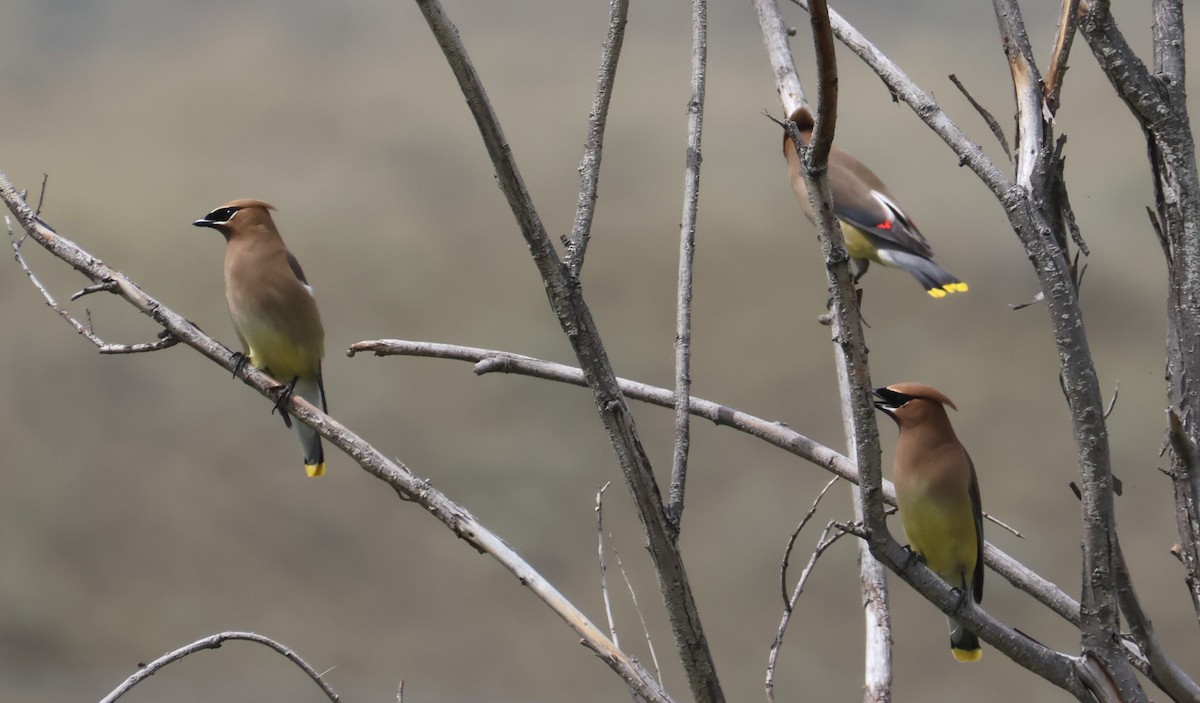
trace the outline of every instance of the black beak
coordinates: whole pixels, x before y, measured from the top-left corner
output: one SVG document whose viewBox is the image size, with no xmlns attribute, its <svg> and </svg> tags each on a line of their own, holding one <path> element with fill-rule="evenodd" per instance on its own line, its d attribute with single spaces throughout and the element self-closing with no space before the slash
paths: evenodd
<svg viewBox="0 0 1200 703">
<path fill-rule="evenodd" d="M 898 409 L 906 404 L 911 398 L 904 394 L 897 392 L 885 387 L 873 389 L 873 395 L 878 399 L 873 402 L 874 407 L 886 413 L 890 416 L 894 416 L 892 411 Z"/>
<path fill-rule="evenodd" d="M 227 224 L 233 218 L 240 208 L 235 206 L 230 206 L 216 209 L 210 212 L 203 217 L 194 221 L 192 224 L 198 227 L 205 227 L 219 229 Z"/>
</svg>

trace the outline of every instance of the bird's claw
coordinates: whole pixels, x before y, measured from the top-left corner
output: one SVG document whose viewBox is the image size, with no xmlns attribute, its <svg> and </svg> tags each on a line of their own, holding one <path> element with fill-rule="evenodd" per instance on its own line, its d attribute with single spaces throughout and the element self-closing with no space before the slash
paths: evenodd
<svg viewBox="0 0 1200 703">
<path fill-rule="evenodd" d="M 278 385 L 271 388 L 271 392 L 278 392 L 278 394 L 271 412 L 273 415 L 278 410 L 287 427 L 291 428 L 292 425 L 290 417 L 284 408 L 291 398 L 296 384 L 298 380 L 298 375 L 285 385 Z"/>
<path fill-rule="evenodd" d="M 249 361 L 249 356 L 242 352 L 234 352 L 231 358 L 234 362 L 233 377 L 236 378 L 240 373 L 244 371 L 246 365 Z"/>
<path fill-rule="evenodd" d="M 956 599 L 954 607 L 954 612 L 958 612 L 966 604 L 967 598 L 967 589 L 956 587 L 952 587 L 950 591 L 956 595 Z"/>
</svg>

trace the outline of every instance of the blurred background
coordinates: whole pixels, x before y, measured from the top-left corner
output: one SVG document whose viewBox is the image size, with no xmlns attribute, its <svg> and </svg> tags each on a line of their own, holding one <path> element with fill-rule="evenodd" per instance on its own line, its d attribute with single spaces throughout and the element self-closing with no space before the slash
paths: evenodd
<svg viewBox="0 0 1200 703">
<path fill-rule="evenodd" d="M 9 0 L 0 11 L 0 169 L 33 196 L 50 173 L 43 216 L 53 227 L 228 344 L 237 344 L 222 299 L 222 238 L 189 223 L 231 198 L 260 197 L 278 206 L 277 223 L 316 288 L 327 332 L 326 382 L 332 414 L 479 516 L 601 625 L 594 494 L 607 481 L 606 523 L 640 599 L 671 694 L 690 699 L 620 472 L 587 390 L 507 375 L 475 376 L 460 362 L 344 355 L 350 343 L 382 336 L 483 346 L 574 363 L 451 74 L 414 3 L 361 0 L 346 3 Z M 391 701 L 402 679 L 410 702 L 625 700 L 624 685 L 507 572 L 335 452 L 324 480 L 305 480 L 296 441 L 261 398 L 185 347 L 148 355 L 103 357 L 61 323 L 12 262 L 0 268 L 0 416 L 6 459 L 0 501 L 0 700 L 97 701 L 148 659 L 221 629 L 255 630 L 294 647 L 349 701 Z M 990 526 L 988 538 L 1072 594 L 1079 594 L 1079 506 L 1067 485 L 1078 473 L 1044 307 L 1010 310 L 1037 293 L 1035 277 L 999 206 L 973 175 L 849 53 L 841 52 L 839 144 L 868 161 L 922 226 L 944 266 L 972 284 L 970 293 L 933 301 L 903 272 L 874 267 L 863 283 L 874 382 L 921 380 L 943 389 L 961 408 L 953 419 L 979 470 L 985 508 L 1023 531 L 1023 541 Z M 843 446 L 828 331 L 816 323 L 827 293 L 816 237 L 789 191 L 777 129 L 761 113 L 781 113 L 751 4 L 712 3 L 694 306 L 694 394 L 781 422 L 837 449 Z M 1105 393 L 1121 392 L 1109 424 L 1115 469 L 1126 487 L 1118 506 L 1123 545 L 1160 636 L 1191 675 L 1198 675 L 1195 618 L 1170 547 L 1176 539 L 1169 482 L 1162 474 L 1164 261 L 1144 212 L 1152 197 L 1141 132 L 1077 40 L 1059 116 L 1073 203 L 1092 252 L 1082 290 L 1090 340 Z M 689 88 L 690 6 L 634 3 L 609 121 L 594 233 L 583 275 L 584 290 L 619 375 L 661 385 L 672 384 L 675 286 Z M 743 434 L 695 423 L 682 547 L 728 698 L 756 701 L 781 610 L 778 570 L 784 544 L 828 474 Z M 484 80 L 546 227 L 556 238 L 572 226 L 580 157 L 608 13 L 607 2 L 452 2 L 446 4 Z M 992 10 L 984 3 L 846 1 L 835 7 L 912 75 L 994 157 L 1004 158 L 981 120 L 946 78 L 954 72 L 1011 132 L 1012 92 Z M 779 700 L 854 700 L 860 695 L 862 622 L 852 546 L 847 539 L 825 554 L 795 614 L 776 679 Z M 947 700 L 969 686 L 975 702 L 1070 699 L 992 651 L 973 667 L 952 661 L 941 615 L 902 585 L 894 585 L 896 701 Z M 126 701 L 320 701 L 320 692 L 284 659 L 251 644 L 234 643 L 176 664 L 133 691 Z M 998 617 L 1064 652 L 1079 651 L 1073 631 L 993 574 L 984 604 Z M 145 342 L 159 330 L 124 304 L 97 294 L 69 306 L 109 342 Z M 670 410 L 634 406 L 646 448 L 666 488 L 672 436 Z M 28 260 L 61 301 L 87 282 L 30 244 Z M 648 663 L 639 623 L 614 569 L 609 574 L 623 643 Z M 847 488 L 837 487 L 799 540 L 796 575 L 825 521 L 851 515 Z M 1032 39 L 1043 63 L 1052 45 L 1057 7 L 1026 4 Z M 806 87 L 813 77 L 807 15 L 784 2 Z M 1125 33 L 1148 58 L 1150 13 L 1120 8 Z M 886 466 L 896 430 L 881 419 Z"/>
</svg>

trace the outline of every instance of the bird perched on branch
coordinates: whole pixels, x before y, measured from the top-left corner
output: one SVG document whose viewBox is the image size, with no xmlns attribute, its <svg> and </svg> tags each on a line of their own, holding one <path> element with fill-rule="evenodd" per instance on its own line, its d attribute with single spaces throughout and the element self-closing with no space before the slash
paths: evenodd
<svg viewBox="0 0 1200 703">
<path fill-rule="evenodd" d="M 241 342 L 246 361 L 284 384 L 276 404 L 287 426 L 292 427 L 292 420 L 283 408 L 293 392 L 327 413 L 321 366 L 324 350 L 324 332 L 314 295 L 297 260 L 287 249 L 270 214 L 272 206 L 260 200 L 242 199 L 225 204 L 192 223 L 196 226 L 217 229 L 227 241 L 224 269 L 226 299 L 235 330 Z M 295 428 L 302 447 L 307 476 L 324 476 L 325 462 L 319 435 L 305 424 L 296 422 Z"/>
<path fill-rule="evenodd" d="M 932 249 L 914 223 L 896 202 L 880 179 L 859 161 L 834 145 L 828 156 L 828 174 L 835 214 L 840 223 L 848 253 L 853 259 L 855 284 L 864 275 L 872 261 L 908 271 L 933 298 L 941 298 L 951 293 L 968 291 L 968 285 L 935 263 Z M 802 171 L 801 158 L 785 129 L 783 144 L 784 155 L 787 160 L 793 192 L 808 219 L 815 221 Z M 811 139 L 814 126 L 813 116 L 806 108 L 800 107 L 788 118 L 796 124 L 803 144 L 807 146 Z"/>
<path fill-rule="evenodd" d="M 874 390 L 875 406 L 893 418 L 900 428 L 894 457 L 893 476 L 899 513 L 910 550 L 931 569 L 960 593 L 960 605 L 967 597 L 981 603 L 984 577 L 982 514 L 979 486 L 972 461 L 953 430 L 944 406 L 957 409 L 949 398 L 932 387 L 917 383 L 905 382 Z M 951 652 L 958 661 L 976 661 L 982 656 L 978 638 L 949 616 Z"/>
</svg>

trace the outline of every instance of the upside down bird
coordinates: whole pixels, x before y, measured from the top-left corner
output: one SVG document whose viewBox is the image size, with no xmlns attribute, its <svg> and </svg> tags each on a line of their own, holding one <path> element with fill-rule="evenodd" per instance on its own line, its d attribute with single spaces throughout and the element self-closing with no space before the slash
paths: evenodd
<svg viewBox="0 0 1200 703">
<path fill-rule="evenodd" d="M 909 547 L 928 567 L 960 592 L 962 598 L 982 602 L 984 576 L 982 514 L 979 487 L 973 463 L 952 428 L 944 406 L 958 409 L 947 396 L 927 385 L 905 382 L 874 390 L 875 406 L 893 418 L 900 428 L 894 457 L 893 476 L 899 513 Z M 982 656 L 978 638 L 949 616 L 951 652 L 958 661 L 976 661 Z"/>
<path fill-rule="evenodd" d="M 321 368 L 324 351 L 324 331 L 313 293 L 297 260 L 287 249 L 271 217 L 272 206 L 260 200 L 243 199 L 227 203 L 194 222 L 195 226 L 217 229 L 227 241 L 224 265 L 225 292 L 232 321 L 248 362 L 283 383 L 283 392 L 277 405 L 287 426 L 293 427 L 292 419 L 281 407 L 293 392 L 327 413 Z M 319 434 L 302 423 L 295 422 L 295 428 L 302 447 L 307 476 L 313 477 L 325 475 L 325 462 Z"/>
<path fill-rule="evenodd" d="M 911 219 L 900 207 L 879 178 L 862 163 L 834 145 L 828 156 L 828 175 L 835 215 L 840 223 L 848 253 L 853 259 L 855 284 L 864 275 L 872 261 L 907 271 L 935 298 L 942 298 L 951 293 L 968 291 L 968 285 L 935 263 L 932 248 Z M 787 160 L 793 192 L 808 219 L 814 221 L 799 154 L 785 129 L 783 144 L 784 155 Z M 803 145 L 810 143 L 814 126 L 813 115 L 803 107 L 794 111 L 789 119 L 796 123 Z"/>
</svg>

